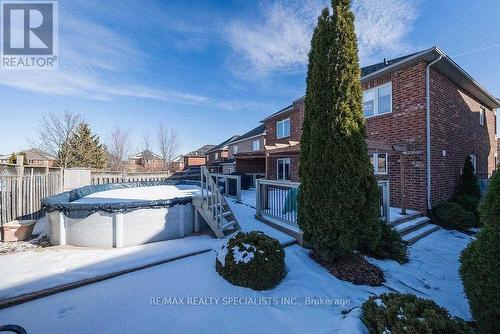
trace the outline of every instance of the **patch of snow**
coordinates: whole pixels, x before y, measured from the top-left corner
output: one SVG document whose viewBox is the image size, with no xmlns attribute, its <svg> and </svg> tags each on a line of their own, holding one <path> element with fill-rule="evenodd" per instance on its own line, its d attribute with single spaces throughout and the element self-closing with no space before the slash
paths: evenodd
<svg viewBox="0 0 500 334">
<path fill-rule="evenodd" d="M 378 307 L 387 308 L 382 299 L 378 298 L 374 300 L 374 302 Z"/>
<path fill-rule="evenodd" d="M 254 247 L 251 245 L 244 243 L 243 244 L 244 249 L 242 250 L 241 251 L 239 246 L 232 247 L 234 262 L 237 264 L 241 262 L 245 263 L 249 263 L 255 256 L 254 251 Z"/>
<path fill-rule="evenodd" d="M 141 187 L 117 189 L 110 190 L 94 193 L 75 201 L 75 203 L 106 203 L 129 202 L 149 200 L 148 201 L 154 200 L 169 199 L 187 197 L 192 197 L 200 193 L 200 189 L 198 186 L 190 185 L 179 185 L 175 186 L 169 185 L 164 185 L 162 186 L 155 186 Z"/>
<path fill-rule="evenodd" d="M 221 264 L 224 268 L 225 264 L 225 260 L 228 253 L 228 246 L 226 242 L 221 248 L 217 255 L 217 259 Z"/>
</svg>

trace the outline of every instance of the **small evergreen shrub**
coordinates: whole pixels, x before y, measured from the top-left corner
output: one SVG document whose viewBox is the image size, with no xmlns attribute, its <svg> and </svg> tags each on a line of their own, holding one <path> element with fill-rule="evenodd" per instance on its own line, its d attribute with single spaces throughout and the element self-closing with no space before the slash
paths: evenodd
<svg viewBox="0 0 500 334">
<path fill-rule="evenodd" d="M 479 209 L 480 217 L 484 227 L 476 236 L 476 240 L 469 244 L 467 248 L 462 252 L 460 260 L 461 262 L 460 273 L 464 287 L 474 319 L 477 321 L 479 329 L 483 333 L 500 333 L 500 229 L 500 173 L 496 172 L 491 178 L 488 191 Z"/>
<path fill-rule="evenodd" d="M 390 293 L 372 297 L 362 305 L 362 320 L 371 333 L 388 333 L 397 334 L 401 333 L 424 334 L 461 334 L 474 333 L 463 319 L 451 317 L 448 311 L 438 305 L 433 301 L 420 298 L 410 294 L 404 294 Z"/>
<path fill-rule="evenodd" d="M 271 289 L 278 285 L 285 275 L 285 253 L 279 241 L 266 235 L 262 232 L 254 232 L 246 233 L 241 232 L 229 239 L 219 252 L 216 261 L 216 269 L 219 274 L 233 285 L 241 286 L 250 288 L 254 290 L 266 290 Z"/>
<path fill-rule="evenodd" d="M 480 188 L 478 184 L 474 169 L 471 158 L 467 157 L 465 160 L 462 174 L 460 176 L 459 184 L 458 184 L 453 201 L 461 206 L 465 210 L 474 214 L 478 219 L 478 207 L 481 197 Z"/>
<path fill-rule="evenodd" d="M 390 225 L 381 221 L 381 239 L 374 251 L 366 251 L 366 254 L 375 258 L 382 259 L 391 259 L 396 261 L 402 264 L 408 262 L 408 243 L 402 239 L 400 234 Z"/>
<path fill-rule="evenodd" d="M 472 213 L 465 210 L 458 204 L 453 202 L 443 202 L 438 204 L 433 208 L 432 213 L 432 217 L 434 222 L 438 225 L 444 228 L 450 229 L 454 229 L 462 231 L 466 230 L 472 227 L 477 225 L 477 219 Z"/>
</svg>

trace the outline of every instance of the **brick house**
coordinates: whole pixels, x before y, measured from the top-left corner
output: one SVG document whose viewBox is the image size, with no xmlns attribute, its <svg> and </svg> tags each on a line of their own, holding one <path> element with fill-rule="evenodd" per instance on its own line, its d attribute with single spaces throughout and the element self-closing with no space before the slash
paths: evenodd
<svg viewBox="0 0 500 334">
<path fill-rule="evenodd" d="M 215 145 L 204 145 L 198 149 L 190 152 L 188 154 L 184 155 L 184 170 L 189 168 L 192 167 L 198 167 L 206 164 L 206 155 L 207 151 L 208 151 L 215 147 Z"/>
<path fill-rule="evenodd" d="M 57 161 L 57 157 L 54 156 L 40 149 L 36 148 L 32 148 L 24 151 L 13 153 L 16 155 L 25 155 L 25 164 L 30 165 L 35 165 L 53 167 Z M 12 154 L 8 154 L 4 155 L 0 155 L 0 163 L 7 164 L 11 158 Z"/>
<path fill-rule="evenodd" d="M 173 159 L 172 160 L 170 164 L 170 171 L 175 173 L 177 172 L 182 172 L 180 171 L 184 170 L 184 157 L 183 155 L 179 155 Z"/>
<path fill-rule="evenodd" d="M 500 107 L 500 102 L 461 68 L 439 48 L 435 47 L 420 52 L 362 68 L 363 103 L 368 141 L 404 148 L 405 189 L 404 196 L 408 208 L 424 212 L 435 204 L 448 199 L 453 195 L 465 158 L 471 155 L 479 179 L 484 180 L 491 176 L 495 168 L 495 155 L 497 148 L 495 117 L 495 108 Z M 262 120 L 266 127 L 266 178 L 271 179 L 298 181 L 298 170 L 301 132 L 304 115 L 304 98 L 300 98 L 287 107 Z M 381 153 L 371 150 L 370 154 L 377 179 L 388 179 L 391 205 L 398 206 L 401 200 L 401 154 Z M 427 173 L 429 165 L 431 173 Z"/>
<path fill-rule="evenodd" d="M 228 162 L 223 163 L 223 173 L 228 174 L 232 172 L 239 172 L 249 174 L 254 174 L 256 173 L 265 174 L 265 132 L 266 128 L 265 124 L 261 124 L 261 125 L 249 131 L 228 144 Z"/>
<path fill-rule="evenodd" d="M 152 152 L 148 150 L 145 150 L 134 155 L 129 158 L 128 165 L 128 170 L 133 171 L 159 171 L 165 169 L 165 163 L 163 159 L 159 155 Z"/>
<path fill-rule="evenodd" d="M 228 162 L 229 156 L 228 145 L 235 140 L 240 136 L 234 135 L 221 143 L 217 145 L 210 150 L 206 152 L 205 157 L 206 155 L 206 162 L 205 164 L 210 172 L 215 173 L 223 173 L 223 163 Z"/>
</svg>

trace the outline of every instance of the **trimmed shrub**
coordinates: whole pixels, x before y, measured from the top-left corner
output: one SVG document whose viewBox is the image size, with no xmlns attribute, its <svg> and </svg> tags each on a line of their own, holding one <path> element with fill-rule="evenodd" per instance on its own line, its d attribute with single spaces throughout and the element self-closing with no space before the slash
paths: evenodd
<svg viewBox="0 0 500 334">
<path fill-rule="evenodd" d="M 368 328 L 371 333 L 388 333 L 397 334 L 401 333 L 424 334 L 461 334 L 474 333 L 463 319 L 451 317 L 448 311 L 438 305 L 433 301 L 420 298 L 410 294 L 404 294 L 390 293 L 388 294 L 383 294 L 377 297 L 371 297 L 362 306 L 362 321 Z"/>
<path fill-rule="evenodd" d="M 396 261 L 402 264 L 408 262 L 408 242 L 402 239 L 400 234 L 390 225 L 381 221 L 381 239 L 374 251 L 367 251 L 366 254 L 375 258 L 382 259 L 391 259 Z"/>
<path fill-rule="evenodd" d="M 474 214 L 477 219 L 478 217 L 478 207 L 481 197 L 480 188 L 478 184 L 474 169 L 471 158 L 467 157 L 465 160 L 462 174 L 460 175 L 460 179 L 455 194 L 453 198 L 453 202 L 457 203 L 465 210 Z"/>
<path fill-rule="evenodd" d="M 454 197 L 453 202 L 454 202 L 460 205 L 462 209 L 471 213 L 477 218 L 478 218 L 478 207 L 480 200 L 480 198 L 470 195 L 462 193 L 463 194 L 459 194 Z M 476 222 L 479 226 L 479 219 L 476 219 Z"/>
<path fill-rule="evenodd" d="M 484 227 L 476 236 L 476 240 L 469 244 L 467 248 L 463 251 L 460 258 L 461 262 L 460 273 L 464 287 L 474 319 L 478 322 L 478 326 L 482 333 L 500 333 L 500 241 L 500 173 L 496 172 L 491 179 L 488 191 L 479 209 L 481 219 Z"/>
<path fill-rule="evenodd" d="M 464 231 L 470 228 L 470 227 L 477 226 L 477 220 L 475 216 L 471 213 L 463 209 L 459 204 L 452 202 L 443 202 L 438 204 L 433 208 L 432 213 L 432 217 L 434 222 L 438 225 L 444 228 L 450 229 L 454 229 Z"/>
<path fill-rule="evenodd" d="M 254 232 L 247 233 L 240 232 L 235 236 L 229 239 L 217 255 L 216 264 L 216 269 L 219 274 L 233 285 L 241 286 L 250 288 L 254 290 L 266 290 L 274 288 L 284 277 L 286 273 L 285 268 L 285 253 L 279 241 L 266 235 L 262 232 Z"/>
</svg>

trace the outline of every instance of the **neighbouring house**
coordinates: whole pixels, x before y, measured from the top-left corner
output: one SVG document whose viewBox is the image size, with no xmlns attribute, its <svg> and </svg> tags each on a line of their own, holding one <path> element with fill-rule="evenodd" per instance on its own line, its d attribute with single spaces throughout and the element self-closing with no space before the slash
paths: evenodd
<svg viewBox="0 0 500 334">
<path fill-rule="evenodd" d="M 235 140 L 236 140 L 240 137 L 238 135 L 234 135 L 206 152 L 206 161 L 205 165 L 211 173 L 223 173 L 223 163 L 228 163 L 233 162 L 229 160 L 228 145 Z"/>
<path fill-rule="evenodd" d="M 179 155 L 172 160 L 170 164 L 170 171 L 176 173 L 174 172 L 179 172 L 183 170 L 184 170 L 184 157 L 183 155 Z"/>
<path fill-rule="evenodd" d="M 40 149 L 36 148 L 26 150 L 19 152 L 15 152 L 14 155 L 25 155 L 25 164 L 29 165 L 33 165 L 53 167 L 57 161 L 57 157 L 54 156 Z M 9 162 L 12 153 L 0 156 L 0 162 L 5 164 Z"/>
<path fill-rule="evenodd" d="M 362 68 L 363 104 L 370 155 L 377 179 L 388 179 L 391 205 L 398 206 L 404 198 L 407 207 L 424 213 L 436 203 L 449 199 L 454 193 L 465 158 L 471 155 L 479 181 L 483 183 L 495 170 L 495 154 L 497 150 L 497 139 L 495 121 L 495 109 L 500 106 L 500 101 L 477 82 L 437 46 L 420 52 Z M 266 179 L 299 181 L 298 173 L 301 131 L 304 115 L 304 98 L 300 98 L 285 108 L 262 120 L 266 127 Z M 393 154 L 390 149 L 377 152 L 377 147 L 385 147 L 395 148 Z M 402 194 L 402 179 L 404 179 L 404 193 Z M 401 155 L 406 163 L 401 166 Z M 402 167 L 404 167 L 404 178 L 401 177 Z"/>
<path fill-rule="evenodd" d="M 265 132 L 266 128 L 265 124 L 261 124 L 261 125 L 247 132 L 228 144 L 228 162 L 223 163 L 223 174 L 229 174 L 233 172 L 239 172 L 254 176 L 259 175 L 265 176 L 266 161 L 265 158 Z"/>
<path fill-rule="evenodd" d="M 165 163 L 161 156 L 149 150 L 145 150 L 130 157 L 128 165 L 128 170 L 133 172 L 142 171 L 160 171 L 165 169 Z"/>
<path fill-rule="evenodd" d="M 206 153 L 214 147 L 216 146 L 214 145 L 204 145 L 198 149 L 190 152 L 188 154 L 184 155 L 184 169 L 189 169 L 187 168 L 205 165 L 206 161 Z"/>
</svg>

